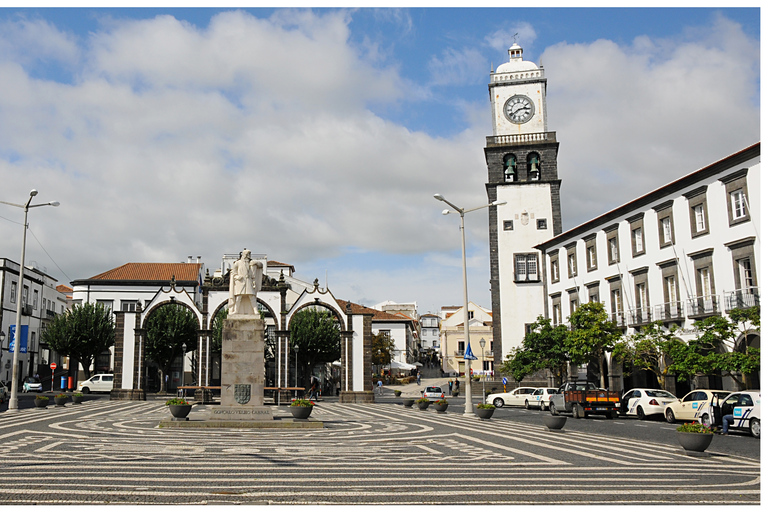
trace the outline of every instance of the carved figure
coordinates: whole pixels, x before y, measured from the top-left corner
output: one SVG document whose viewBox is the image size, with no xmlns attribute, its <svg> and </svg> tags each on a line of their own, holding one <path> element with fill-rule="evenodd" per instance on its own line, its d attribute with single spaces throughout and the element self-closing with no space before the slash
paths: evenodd
<svg viewBox="0 0 768 512">
<path fill-rule="evenodd" d="M 261 289 L 263 266 L 260 262 L 251 260 L 251 251 L 245 249 L 241 254 L 240 258 L 234 263 L 231 269 L 228 307 L 229 315 L 237 315 L 258 316 L 257 303 L 257 294 Z"/>
</svg>

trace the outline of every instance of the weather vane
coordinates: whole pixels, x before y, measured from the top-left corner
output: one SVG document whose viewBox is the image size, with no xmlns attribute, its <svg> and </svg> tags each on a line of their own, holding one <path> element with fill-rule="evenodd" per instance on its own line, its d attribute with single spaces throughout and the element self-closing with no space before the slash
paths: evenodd
<svg viewBox="0 0 768 512">
<path fill-rule="evenodd" d="M 519 33 L 515 33 L 513 36 L 513 44 L 517 44 L 517 40 Z"/>
</svg>

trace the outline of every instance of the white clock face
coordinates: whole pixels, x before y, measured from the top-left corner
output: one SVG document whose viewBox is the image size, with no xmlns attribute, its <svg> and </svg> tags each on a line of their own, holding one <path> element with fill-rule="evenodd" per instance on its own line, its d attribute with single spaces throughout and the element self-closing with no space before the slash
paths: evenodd
<svg viewBox="0 0 768 512">
<path fill-rule="evenodd" d="M 529 97 L 522 95 L 516 95 L 509 98 L 504 105 L 504 113 L 508 120 L 516 124 L 522 124 L 528 122 L 533 117 L 534 111 L 534 105 Z"/>
</svg>

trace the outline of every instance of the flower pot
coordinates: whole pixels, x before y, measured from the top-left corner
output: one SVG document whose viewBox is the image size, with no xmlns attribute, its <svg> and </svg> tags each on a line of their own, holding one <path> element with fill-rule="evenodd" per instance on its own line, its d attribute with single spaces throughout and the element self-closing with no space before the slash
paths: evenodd
<svg viewBox="0 0 768 512">
<path fill-rule="evenodd" d="M 487 409 L 475 408 L 476 415 L 480 418 L 482 419 L 486 419 L 486 420 L 491 418 L 493 414 L 495 409 L 491 408 L 492 409 Z"/>
<path fill-rule="evenodd" d="M 68 401 L 68 397 L 64 396 L 65 397 L 54 396 L 54 401 L 56 406 L 63 407 L 66 403 Z"/>
<path fill-rule="evenodd" d="M 435 403 L 434 406 L 435 410 L 439 413 L 444 413 L 446 412 L 448 407 L 448 403 L 440 404 Z"/>
<path fill-rule="evenodd" d="M 192 406 L 193 405 L 190 404 L 186 405 L 169 405 L 169 410 L 175 420 L 186 420 L 191 410 Z"/>
<path fill-rule="evenodd" d="M 709 433 L 685 432 L 680 432 L 676 432 L 678 442 L 679 442 L 686 452 L 703 452 L 707 449 L 711 442 L 714 435 Z"/>
<path fill-rule="evenodd" d="M 78 404 L 82 403 L 84 397 L 82 396 L 77 396 L 73 395 L 72 398 L 73 405 L 74 404 Z"/>
<path fill-rule="evenodd" d="M 458 397 L 459 395 L 459 391 L 453 391 L 452 394 L 453 397 Z"/>
<path fill-rule="evenodd" d="M 403 405 L 406 407 L 410 408 L 413 406 L 414 402 L 414 400 L 412 399 L 404 399 L 403 401 Z"/>
<path fill-rule="evenodd" d="M 420 410 L 427 410 L 430 404 L 430 402 L 418 402 L 417 405 Z"/>
<path fill-rule="evenodd" d="M 49 400 L 44 400 L 35 398 L 34 401 L 36 407 L 43 408 L 47 407 Z"/>
<path fill-rule="evenodd" d="M 555 430 L 559 430 L 565 425 L 567 418 L 566 416 L 562 416 L 544 415 L 542 417 L 544 421 L 545 426 L 551 431 Z"/>
<path fill-rule="evenodd" d="M 307 419 L 310 415 L 313 409 L 313 406 L 291 406 L 289 408 L 292 414 L 295 419 Z"/>
<path fill-rule="evenodd" d="M 402 393 L 401 391 L 395 391 L 394 393 L 396 397 L 400 397 Z"/>
</svg>

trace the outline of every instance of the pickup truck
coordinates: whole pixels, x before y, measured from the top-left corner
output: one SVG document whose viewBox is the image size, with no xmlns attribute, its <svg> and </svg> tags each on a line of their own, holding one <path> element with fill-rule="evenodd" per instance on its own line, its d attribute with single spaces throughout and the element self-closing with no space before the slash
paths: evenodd
<svg viewBox="0 0 768 512">
<path fill-rule="evenodd" d="M 550 404 L 550 411 L 553 416 L 562 413 L 570 413 L 575 418 L 588 417 L 589 414 L 600 414 L 609 419 L 617 418 L 620 408 L 620 392 L 613 392 L 598 388 L 594 383 L 585 381 L 563 383 L 556 394 L 551 395 Z"/>
</svg>

